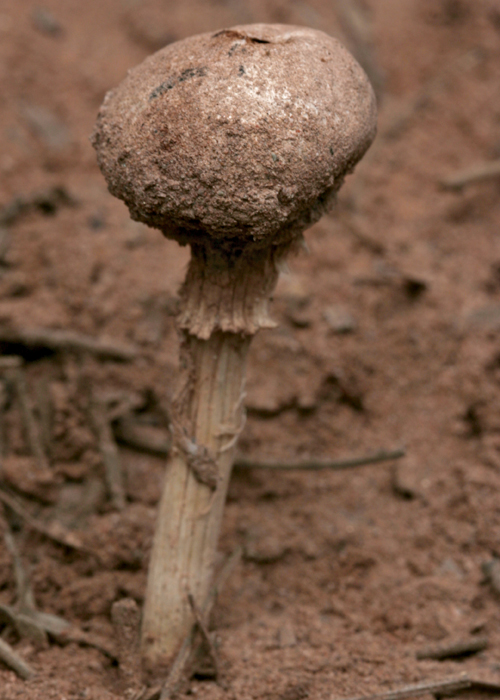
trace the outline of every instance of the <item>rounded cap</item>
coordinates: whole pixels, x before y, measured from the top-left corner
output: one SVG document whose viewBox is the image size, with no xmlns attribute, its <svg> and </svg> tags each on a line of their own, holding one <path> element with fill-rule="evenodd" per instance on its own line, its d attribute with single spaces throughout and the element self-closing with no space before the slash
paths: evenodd
<svg viewBox="0 0 500 700">
<path fill-rule="evenodd" d="M 370 146 L 376 131 L 375 96 L 365 73 L 344 47 L 335 39 L 322 32 L 295 26 L 256 24 L 203 34 L 170 44 L 133 69 L 116 89 L 108 93 L 100 110 L 92 140 L 111 193 L 125 201 L 133 217 L 182 242 L 202 241 L 204 237 L 277 243 L 308 227 L 323 214 L 343 179 Z"/>
</svg>

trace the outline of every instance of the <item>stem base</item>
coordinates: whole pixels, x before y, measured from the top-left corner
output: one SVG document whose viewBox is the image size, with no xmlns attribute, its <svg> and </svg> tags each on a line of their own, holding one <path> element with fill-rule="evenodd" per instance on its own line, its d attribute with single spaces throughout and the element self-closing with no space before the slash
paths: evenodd
<svg viewBox="0 0 500 700">
<path fill-rule="evenodd" d="M 186 334 L 182 350 L 180 388 L 175 404 L 174 445 L 168 461 L 163 494 L 160 504 L 150 564 L 142 631 L 142 651 L 145 670 L 157 674 L 167 669 L 195 620 L 187 596 L 192 595 L 199 609 L 203 609 L 211 588 L 218 539 L 237 438 L 244 424 L 243 403 L 246 359 L 251 337 L 216 331 L 207 341 Z M 196 464 L 206 464 L 206 473 L 201 473 Z"/>
</svg>

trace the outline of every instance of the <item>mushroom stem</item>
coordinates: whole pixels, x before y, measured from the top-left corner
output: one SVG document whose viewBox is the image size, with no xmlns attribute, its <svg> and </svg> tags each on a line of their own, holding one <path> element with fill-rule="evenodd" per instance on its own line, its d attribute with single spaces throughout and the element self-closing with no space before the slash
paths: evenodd
<svg viewBox="0 0 500 700">
<path fill-rule="evenodd" d="M 212 249 L 202 251 L 193 246 L 193 255 L 182 293 L 183 305 L 178 321 L 182 335 L 179 384 L 173 410 L 173 447 L 167 465 L 164 489 L 160 504 L 149 570 L 142 630 L 142 653 L 145 670 L 157 675 L 168 667 L 195 621 L 188 597 L 191 593 L 198 608 L 203 609 L 212 585 L 214 562 L 226 495 L 238 436 L 244 424 L 245 414 L 243 404 L 247 353 L 253 333 L 260 327 L 271 325 L 267 313 L 267 301 L 277 279 L 276 250 L 240 250 L 236 256 Z M 203 309 L 201 325 L 198 311 Z"/>
</svg>

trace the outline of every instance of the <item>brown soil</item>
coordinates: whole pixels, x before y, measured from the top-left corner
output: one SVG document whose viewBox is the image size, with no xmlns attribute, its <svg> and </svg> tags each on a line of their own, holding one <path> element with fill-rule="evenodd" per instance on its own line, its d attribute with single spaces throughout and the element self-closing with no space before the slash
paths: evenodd
<svg viewBox="0 0 500 700">
<path fill-rule="evenodd" d="M 23 355 L 28 390 L 50 465 L 45 468 L 32 456 L 11 374 L 0 374 L 3 456 L 0 486 L 40 523 L 81 544 L 84 550 L 55 543 L 6 507 L 0 530 L 11 528 L 39 610 L 60 615 L 112 650 L 116 642 L 110 611 L 114 601 L 131 597 L 141 606 L 164 459 L 122 446 L 119 452 L 126 479 L 126 507 L 117 511 L 107 491 L 102 460 L 88 408 L 91 392 L 132 398 L 136 422 L 153 437 L 165 430 L 165 412 L 176 376 L 177 340 L 174 324 L 177 292 L 189 252 L 130 219 L 126 208 L 108 194 L 88 138 L 104 94 L 151 51 L 177 38 L 238 23 L 264 21 L 306 24 L 339 36 L 364 64 L 377 87 L 380 104 L 379 137 L 340 193 L 337 211 L 307 232 L 310 253 L 297 256 L 280 280 L 272 311 L 280 326 L 256 337 L 251 353 L 247 400 L 248 418 L 239 449 L 250 458 L 345 457 L 406 446 L 405 459 L 342 471 L 291 472 L 236 468 L 226 511 L 220 550 L 226 554 L 241 546 L 244 554 L 219 598 L 212 620 L 220 667 L 218 681 L 195 679 L 182 691 L 203 698 L 342 698 L 465 673 L 500 680 L 500 600 L 484 573 L 484 564 L 500 556 L 500 183 L 497 176 L 450 192 L 439 183 L 455 171 L 500 157 L 500 7 L 497 0 L 366 0 L 357 2 L 246 0 L 99 0 L 2 0 L 0 9 L 0 328 L 69 330 L 137 347 L 140 355 L 131 363 L 4 342 L 3 353 Z M 96 649 L 75 642 L 42 644 L 20 635 L 2 618 L 2 636 L 38 673 L 27 682 L 1 667 L 1 698 L 97 700 L 132 697 L 115 662 Z M 475 655 L 442 661 L 416 659 L 421 649 L 478 636 L 488 638 L 488 647 Z M 0 604 L 13 605 L 17 595 L 13 557 L 1 540 L 0 555 Z"/>
</svg>

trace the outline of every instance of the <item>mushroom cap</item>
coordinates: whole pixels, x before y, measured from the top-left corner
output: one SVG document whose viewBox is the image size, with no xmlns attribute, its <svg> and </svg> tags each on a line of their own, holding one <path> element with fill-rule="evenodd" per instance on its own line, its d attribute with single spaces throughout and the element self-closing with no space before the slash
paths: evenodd
<svg viewBox="0 0 500 700">
<path fill-rule="evenodd" d="M 198 35 L 167 45 L 130 71 L 123 82 L 105 96 L 92 138 L 100 166 L 112 194 L 125 201 L 133 218 L 162 230 L 164 234 L 185 243 L 214 239 L 279 243 L 308 227 L 322 215 L 346 176 L 370 145 L 376 132 L 376 99 L 366 74 L 346 49 L 336 40 L 323 32 L 296 26 L 254 24 Z"/>
</svg>

